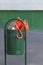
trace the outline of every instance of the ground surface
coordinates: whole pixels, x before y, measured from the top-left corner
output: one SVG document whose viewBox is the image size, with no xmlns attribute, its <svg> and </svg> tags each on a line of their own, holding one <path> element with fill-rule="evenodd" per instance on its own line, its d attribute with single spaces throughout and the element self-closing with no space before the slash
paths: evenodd
<svg viewBox="0 0 43 65">
<path fill-rule="evenodd" d="M 32 32 L 31 30 L 28 34 L 27 32 L 27 65 L 43 65 L 43 31 L 34 30 Z M 7 54 L 7 65 L 24 65 L 24 55 L 22 56 L 8 56 Z M 4 30 L 2 29 L 0 29 L 0 65 L 4 65 Z"/>
</svg>

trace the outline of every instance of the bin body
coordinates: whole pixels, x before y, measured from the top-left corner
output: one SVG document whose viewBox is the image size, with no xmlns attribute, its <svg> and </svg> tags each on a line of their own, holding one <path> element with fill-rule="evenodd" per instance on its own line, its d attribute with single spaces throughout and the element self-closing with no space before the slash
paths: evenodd
<svg viewBox="0 0 43 65">
<path fill-rule="evenodd" d="M 25 44 L 24 38 L 20 39 L 17 39 L 16 36 L 17 35 L 19 34 L 17 30 L 7 30 L 7 43 L 6 41 L 7 45 L 7 54 L 10 55 L 20 55 L 24 54 Z M 24 32 L 26 31 L 22 30 L 22 34 L 24 34 Z"/>
</svg>

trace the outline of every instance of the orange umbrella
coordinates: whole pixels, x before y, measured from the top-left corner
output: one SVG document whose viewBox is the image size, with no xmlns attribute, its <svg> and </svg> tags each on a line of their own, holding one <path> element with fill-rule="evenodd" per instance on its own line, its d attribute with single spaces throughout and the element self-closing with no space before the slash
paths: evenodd
<svg viewBox="0 0 43 65">
<path fill-rule="evenodd" d="M 26 30 L 27 33 L 30 29 L 28 23 L 27 19 L 26 21 L 25 19 L 24 22 L 23 22 L 25 26 Z"/>
<path fill-rule="evenodd" d="M 17 20 L 16 23 L 18 27 L 20 30 L 24 30 L 24 26 L 25 25 L 27 33 L 29 30 L 28 21 L 26 20 L 23 21 L 23 23 Z M 22 24 L 24 23 L 24 25 Z"/>
</svg>

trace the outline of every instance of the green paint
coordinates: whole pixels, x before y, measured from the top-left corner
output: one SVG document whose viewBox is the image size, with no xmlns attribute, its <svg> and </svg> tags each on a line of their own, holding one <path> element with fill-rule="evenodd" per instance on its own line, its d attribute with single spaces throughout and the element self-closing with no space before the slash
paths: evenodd
<svg viewBox="0 0 43 65">
<path fill-rule="evenodd" d="M 23 21 L 25 19 L 29 22 L 30 28 L 31 29 L 43 29 L 43 11 L 0 11 L 0 26 L 1 28 L 4 27 L 5 23 L 10 19 L 13 18 L 17 18 L 19 15 Z"/>
<path fill-rule="evenodd" d="M 31 22 L 32 26 L 32 29 L 43 29 L 43 12 L 39 11 L 40 12 L 32 12 L 32 22 L 31 20 L 32 24 Z"/>
<path fill-rule="evenodd" d="M 18 35 L 18 31 L 11 30 L 7 30 L 7 54 L 10 55 L 20 55 L 24 54 L 25 46 L 25 42 L 24 38 L 20 39 L 18 39 L 17 40 L 16 35 Z M 23 35 L 25 31 L 22 31 Z"/>
</svg>

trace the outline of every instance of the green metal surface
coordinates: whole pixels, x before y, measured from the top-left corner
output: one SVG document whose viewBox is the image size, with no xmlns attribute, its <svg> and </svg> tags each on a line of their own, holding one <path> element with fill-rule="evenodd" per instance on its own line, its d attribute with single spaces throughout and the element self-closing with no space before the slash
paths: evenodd
<svg viewBox="0 0 43 65">
<path fill-rule="evenodd" d="M 17 35 L 19 34 L 18 31 L 14 30 L 7 30 L 7 54 L 12 55 L 22 55 L 24 52 L 25 44 L 24 46 L 25 43 L 24 38 L 20 39 L 17 39 L 16 36 Z M 21 32 L 24 34 L 24 31 Z"/>
<path fill-rule="evenodd" d="M 14 19 L 18 18 L 19 15 L 22 20 L 25 19 L 30 22 L 28 23 L 30 23 L 31 17 L 31 12 L 27 11 L 0 11 L 0 27 L 3 28 L 4 28 L 5 24 L 9 19 L 14 18 Z"/>
<path fill-rule="evenodd" d="M 43 30 L 43 11 L 34 11 L 33 10 L 32 15 L 31 19 L 32 17 L 31 22 L 31 26 L 32 24 L 31 29 L 38 30 Z"/>
<path fill-rule="evenodd" d="M 17 18 L 19 15 L 21 19 L 26 19 L 29 23 L 30 29 L 33 29 L 31 30 L 36 29 L 42 30 L 43 28 L 43 11 L 0 11 L 0 27 L 3 28 L 4 28 L 4 26 L 7 21 L 12 18 Z"/>
</svg>

